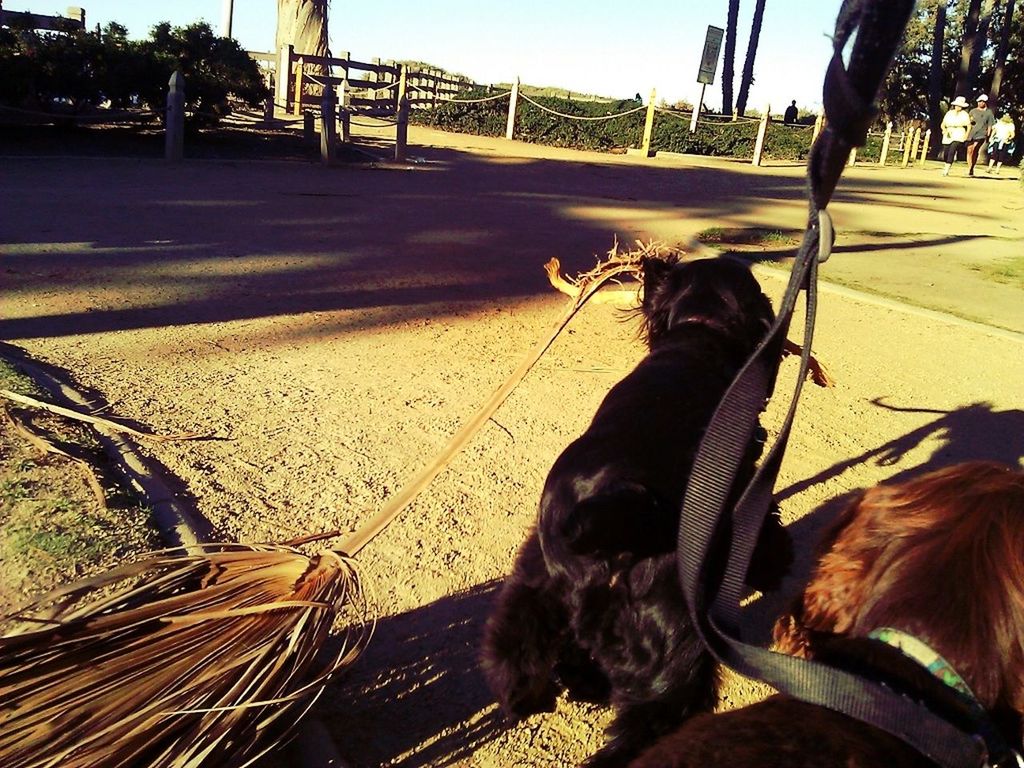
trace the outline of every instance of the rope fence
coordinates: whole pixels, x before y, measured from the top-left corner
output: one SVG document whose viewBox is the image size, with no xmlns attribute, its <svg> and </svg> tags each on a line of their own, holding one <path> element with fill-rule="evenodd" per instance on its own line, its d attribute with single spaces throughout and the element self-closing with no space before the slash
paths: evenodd
<svg viewBox="0 0 1024 768">
<path fill-rule="evenodd" d="M 301 123 L 306 142 L 315 143 L 318 121 L 323 162 L 332 162 L 336 138 L 349 143 L 351 125 L 374 130 L 396 127 L 396 160 L 404 160 L 405 142 L 409 120 L 446 129 L 499 137 L 502 123 L 506 139 L 518 138 L 586 149 L 622 148 L 649 157 L 661 152 L 737 157 L 753 155 L 752 163 L 759 166 L 763 153 L 778 159 L 803 159 L 822 128 L 821 118 L 813 125 L 774 123 L 765 107 L 760 118 L 688 111 L 657 104 L 654 90 L 647 102 L 610 114 L 592 114 L 615 104 L 630 106 L 633 100 L 566 99 L 569 108 L 591 114 L 570 113 L 557 108 L 558 96 L 554 100 L 524 93 L 518 78 L 509 90 L 461 99 L 454 95 L 466 89 L 479 93 L 483 87 L 456 76 L 449 77 L 440 70 L 410 71 L 394 62 L 369 64 L 350 60 L 346 52 L 345 64 L 371 73 L 364 78 L 342 78 L 305 71 L 308 64 L 322 65 L 338 72 L 338 60 L 321 57 L 294 57 L 285 88 L 266 75 L 276 97 L 266 99 L 262 116 L 232 113 L 220 114 L 186 107 L 183 78 L 178 73 L 170 79 L 166 110 L 112 110 L 106 113 L 66 114 L 0 105 L 0 115 L 6 114 L 85 123 L 143 122 L 161 116 L 167 135 L 167 160 L 180 160 L 184 117 L 201 117 L 216 122 L 232 115 L 235 121 L 250 126 Z M 859 163 L 885 165 L 893 151 L 902 155 L 902 165 L 924 165 L 931 133 L 918 130 L 893 132 L 891 122 L 885 132 L 872 131 Z M 495 103 L 508 98 L 507 116 L 503 107 L 437 113 L 449 104 L 467 105 Z M 568 122 L 553 124 L 530 113 L 516 118 L 519 98 L 540 112 Z M 655 116 L 690 122 L 689 132 L 675 124 L 654 132 Z M 646 112 L 641 140 L 637 120 L 596 127 Z M 375 98 L 398 89 L 406 98 Z M 322 101 L 316 91 L 301 88 L 306 83 L 324 90 Z M 572 123 L 595 125 L 593 129 L 581 130 Z M 715 130 L 698 130 L 698 123 L 710 124 Z M 848 162 L 852 165 L 859 160 L 853 151 Z M 756 126 L 756 136 L 742 128 Z M 375 81 L 396 79 L 371 88 Z M 811 129 L 810 142 L 804 138 Z"/>
<path fill-rule="evenodd" d="M 648 109 L 642 105 L 634 109 L 612 115 L 598 116 L 583 116 L 566 114 L 547 107 L 539 103 L 525 94 L 519 93 L 522 99 L 532 104 L 543 111 L 563 118 L 582 121 L 601 121 L 614 119 L 639 112 Z"/>
<path fill-rule="evenodd" d="M 468 104 L 488 102 L 510 97 L 513 91 L 507 91 L 502 93 L 486 97 L 474 99 L 461 99 L 455 98 L 447 100 L 446 103 L 457 103 Z"/>
</svg>

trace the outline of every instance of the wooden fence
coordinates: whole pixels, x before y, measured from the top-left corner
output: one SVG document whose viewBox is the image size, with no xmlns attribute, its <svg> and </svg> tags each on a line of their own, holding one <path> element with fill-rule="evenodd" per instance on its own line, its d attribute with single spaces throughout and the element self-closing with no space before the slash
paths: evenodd
<svg viewBox="0 0 1024 768">
<path fill-rule="evenodd" d="M 2 8 L 2 0 L 0 0 L 0 26 L 18 25 L 37 30 L 66 31 L 85 28 L 85 10 L 80 7 L 67 7 L 66 16 L 37 14 L 26 11 L 9 11 Z"/>
<path fill-rule="evenodd" d="M 391 60 L 385 61 L 375 58 L 368 62 L 353 60 L 347 51 L 332 57 L 297 54 L 292 46 L 285 46 L 278 53 L 250 52 L 250 56 L 257 61 L 273 82 L 275 106 L 297 115 L 306 110 L 319 110 L 324 87 L 334 88 L 338 93 L 340 103 L 355 111 L 366 114 L 394 115 L 398 109 L 398 86 L 402 66 Z M 437 69 L 408 69 L 406 73 L 406 87 L 411 109 L 431 108 L 436 104 L 456 97 L 460 93 L 476 86 L 468 79 Z"/>
</svg>

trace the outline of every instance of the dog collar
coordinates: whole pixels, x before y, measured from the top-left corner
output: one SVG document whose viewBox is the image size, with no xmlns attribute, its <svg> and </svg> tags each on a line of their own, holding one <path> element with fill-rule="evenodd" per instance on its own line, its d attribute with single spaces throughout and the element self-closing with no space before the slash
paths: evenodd
<svg viewBox="0 0 1024 768">
<path fill-rule="evenodd" d="M 990 721 L 987 714 L 966 682 L 946 659 L 920 639 L 901 630 L 889 627 L 882 627 L 871 631 L 867 637 L 897 649 L 904 655 L 929 671 L 932 675 L 963 696 L 970 704 L 975 713 L 980 738 L 985 742 L 989 755 L 986 768 L 1024 768 L 1024 758 L 1019 751 L 1009 747 Z"/>
<path fill-rule="evenodd" d="M 918 638 L 895 628 L 883 627 L 871 631 L 867 637 L 877 640 L 897 649 L 926 669 L 946 685 L 975 701 L 978 701 L 967 684 L 948 661 L 932 648 Z"/>
</svg>

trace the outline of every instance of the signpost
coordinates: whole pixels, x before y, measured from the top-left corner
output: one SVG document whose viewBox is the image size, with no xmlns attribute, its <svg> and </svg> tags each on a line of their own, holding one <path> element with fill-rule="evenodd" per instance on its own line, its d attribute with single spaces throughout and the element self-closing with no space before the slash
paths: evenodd
<svg viewBox="0 0 1024 768">
<path fill-rule="evenodd" d="M 700 110 L 702 106 L 706 86 L 714 82 L 721 45 L 724 34 L 724 29 L 709 24 L 707 29 L 706 38 L 699 68 L 697 82 L 702 84 L 699 100 L 693 111 L 690 126 L 690 133 L 695 131 Z"/>
</svg>

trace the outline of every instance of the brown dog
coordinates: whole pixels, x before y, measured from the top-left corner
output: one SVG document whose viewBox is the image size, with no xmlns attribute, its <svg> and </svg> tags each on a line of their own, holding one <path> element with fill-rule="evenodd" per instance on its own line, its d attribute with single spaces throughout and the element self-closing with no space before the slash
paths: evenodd
<svg viewBox="0 0 1024 768">
<path fill-rule="evenodd" d="M 1008 742 L 1020 748 L 1024 693 L 1024 472 L 990 462 L 971 462 L 936 471 L 899 485 L 874 487 L 857 498 L 841 517 L 822 546 L 826 548 L 795 612 L 778 620 L 774 635 L 779 650 L 873 672 L 895 688 L 936 701 L 938 710 L 954 718 L 962 699 L 917 661 L 876 637 L 880 628 L 893 628 L 899 637 L 914 636 L 943 658 L 957 672 Z M 846 768 L 851 767 L 926 768 L 933 763 L 892 736 L 841 714 L 779 695 L 752 706 L 719 715 L 696 715 L 633 762 L 633 768 L 743 766 L 768 765 L 784 768 Z"/>
</svg>

